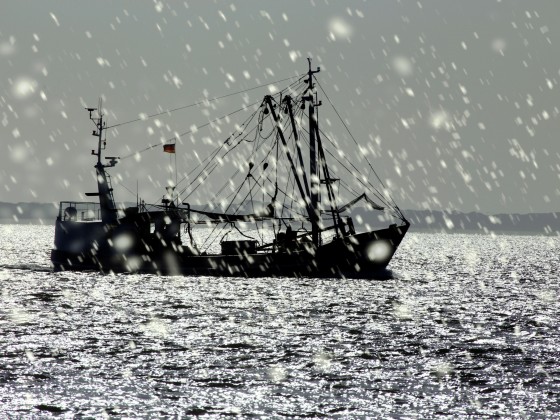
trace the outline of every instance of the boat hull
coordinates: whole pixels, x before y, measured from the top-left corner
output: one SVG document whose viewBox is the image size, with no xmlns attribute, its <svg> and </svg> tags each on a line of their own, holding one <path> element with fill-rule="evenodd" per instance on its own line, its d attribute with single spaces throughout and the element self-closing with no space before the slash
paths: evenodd
<svg viewBox="0 0 560 420">
<path fill-rule="evenodd" d="M 129 252 L 117 252 L 111 247 L 101 246 L 94 250 L 73 252 L 72 250 L 52 249 L 51 258 L 55 270 L 92 270 L 106 272 L 133 272 L 169 275 L 211 276 L 262 277 L 316 277 L 329 278 L 333 277 L 376 278 L 381 276 L 396 251 L 408 229 L 409 224 L 400 226 L 393 225 L 386 229 L 346 236 L 315 248 L 309 243 L 301 243 L 291 249 L 276 250 L 275 252 L 259 252 L 250 254 L 243 252 L 238 255 L 197 255 L 180 246 L 173 245 L 156 249 L 149 247 L 151 252 L 138 252 L 137 248 Z"/>
</svg>

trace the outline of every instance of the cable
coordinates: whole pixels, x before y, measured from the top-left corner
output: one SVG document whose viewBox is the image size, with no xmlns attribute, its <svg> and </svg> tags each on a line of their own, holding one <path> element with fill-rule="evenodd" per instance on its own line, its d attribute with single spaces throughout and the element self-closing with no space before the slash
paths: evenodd
<svg viewBox="0 0 560 420">
<path fill-rule="evenodd" d="M 105 130 L 129 124 L 135 122 L 147 120 L 155 117 L 181 110 L 222 99 L 239 94 L 254 90 L 263 87 L 268 86 L 288 80 L 292 79 L 296 76 L 285 78 L 280 80 L 256 86 L 243 90 L 210 99 L 206 99 L 198 102 L 168 110 L 142 117 L 109 126 L 105 128 Z M 300 80 L 303 76 L 300 76 Z"/>
<path fill-rule="evenodd" d="M 320 88 L 343 125 L 355 144 L 359 147 L 358 143 L 350 131 L 347 125 L 342 118 L 322 86 L 316 78 L 317 84 Z M 366 155 L 364 157 L 370 168 L 383 188 L 387 191 L 387 189 L 370 162 Z M 394 200 L 389 194 L 388 197 L 393 204 L 393 206 L 389 206 L 397 210 L 397 211 L 404 219 L 404 216 Z"/>
<path fill-rule="evenodd" d="M 182 133 L 179 134 L 179 137 L 192 133 L 194 131 L 212 124 L 218 121 L 229 117 L 230 116 L 247 109 L 249 107 L 244 107 L 225 115 L 217 118 L 213 120 Z M 139 151 L 132 153 L 121 158 L 121 160 L 127 159 L 134 156 L 138 153 L 142 153 L 146 151 L 162 145 L 161 141 L 160 143 L 151 145 Z M 174 137 L 167 140 L 170 141 L 177 138 Z M 249 106 L 252 106 L 258 102 L 255 102 Z"/>
</svg>

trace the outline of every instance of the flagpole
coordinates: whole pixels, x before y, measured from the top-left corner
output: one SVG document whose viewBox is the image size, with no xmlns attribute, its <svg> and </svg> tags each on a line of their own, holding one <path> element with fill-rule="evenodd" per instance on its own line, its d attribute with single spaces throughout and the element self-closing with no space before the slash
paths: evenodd
<svg viewBox="0 0 560 420">
<path fill-rule="evenodd" d="M 174 156 L 174 161 L 173 159 L 174 164 L 175 180 L 175 184 L 172 188 L 174 192 L 178 182 L 177 160 L 176 157 L 176 151 L 175 147 L 176 145 L 176 141 L 174 138 L 174 143 L 168 144 L 164 144 L 163 147 L 163 151 L 166 153 L 173 154 Z M 169 156 L 170 161 L 169 165 L 170 173 L 170 177 L 174 176 L 173 175 L 172 158 L 173 157 Z M 171 199 L 173 202 L 173 197 Z"/>
</svg>

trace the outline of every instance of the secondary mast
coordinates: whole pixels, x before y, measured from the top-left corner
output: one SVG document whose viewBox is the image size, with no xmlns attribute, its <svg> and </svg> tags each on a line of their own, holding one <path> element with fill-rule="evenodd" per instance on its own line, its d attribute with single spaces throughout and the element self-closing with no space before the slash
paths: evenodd
<svg viewBox="0 0 560 420">
<path fill-rule="evenodd" d="M 320 196 L 320 182 L 319 173 L 317 165 L 317 148 L 316 131 L 318 131 L 318 123 L 315 114 L 315 107 L 321 105 L 321 102 L 316 102 L 316 98 L 314 98 L 313 91 L 314 86 L 313 79 L 314 74 L 320 72 L 320 66 L 315 70 L 311 70 L 311 58 L 308 58 L 309 69 L 307 73 L 308 77 L 306 81 L 309 84 L 307 89 L 308 95 L 303 97 L 303 100 L 309 102 L 309 123 L 310 145 L 310 187 L 311 193 L 310 202 L 311 210 L 312 240 L 315 246 L 319 246 L 321 241 L 320 234 L 320 225 L 321 219 L 319 206 Z"/>
<path fill-rule="evenodd" d="M 106 122 L 103 121 L 103 114 L 100 103 L 99 108 L 86 108 L 89 113 L 90 120 L 94 123 L 97 129 L 93 131 L 92 135 L 98 138 L 97 153 L 93 149 L 91 154 L 97 157 L 97 162 L 95 166 L 97 178 L 98 193 L 86 193 L 86 196 L 98 196 L 100 205 L 102 222 L 109 224 L 117 222 L 117 211 L 113 195 L 113 189 L 111 185 L 110 176 L 106 173 L 105 168 L 115 166 L 118 158 L 114 157 L 106 157 L 110 162 L 104 165 L 101 160 L 102 154 L 102 150 L 104 150 L 106 145 L 106 140 L 102 137 L 106 128 Z M 92 116 L 94 111 L 97 111 L 97 117 Z"/>
</svg>

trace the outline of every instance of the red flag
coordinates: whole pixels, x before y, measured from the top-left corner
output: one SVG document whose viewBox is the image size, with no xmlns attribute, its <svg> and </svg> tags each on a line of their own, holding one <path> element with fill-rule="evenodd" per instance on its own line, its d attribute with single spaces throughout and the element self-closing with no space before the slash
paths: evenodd
<svg viewBox="0 0 560 420">
<path fill-rule="evenodd" d="M 167 144 L 163 145 L 163 151 L 166 153 L 175 153 L 175 144 Z"/>
</svg>

